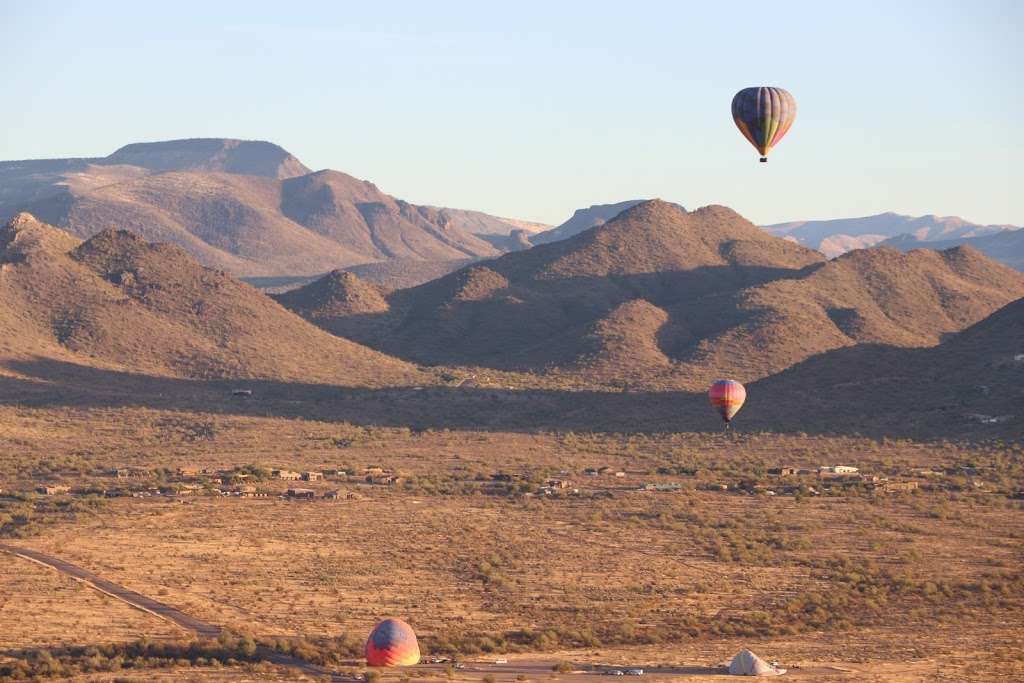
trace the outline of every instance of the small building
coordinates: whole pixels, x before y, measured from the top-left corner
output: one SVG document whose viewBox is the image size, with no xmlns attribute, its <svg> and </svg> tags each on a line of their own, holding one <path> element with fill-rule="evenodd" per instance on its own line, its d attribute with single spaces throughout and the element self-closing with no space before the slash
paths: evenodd
<svg viewBox="0 0 1024 683">
<path fill-rule="evenodd" d="M 200 468 L 190 467 L 179 467 L 176 472 L 179 477 L 195 477 L 199 476 L 200 472 Z"/>
<path fill-rule="evenodd" d="M 323 498 L 329 500 L 337 500 L 339 497 L 339 491 L 335 490 L 331 490 L 333 491 L 328 491 L 323 494 Z"/>
<path fill-rule="evenodd" d="M 767 474 L 777 476 L 795 476 L 798 472 L 797 468 L 793 467 L 779 467 L 777 468 L 770 468 L 767 470 Z"/>
<path fill-rule="evenodd" d="M 323 477 L 342 479 L 347 478 L 347 471 L 342 469 L 332 468 L 322 470 Z"/>
<path fill-rule="evenodd" d="M 315 492 L 313 489 L 299 488 L 290 488 L 285 492 L 286 497 L 298 499 L 311 499 L 315 498 Z"/>
<path fill-rule="evenodd" d="M 242 485 L 237 488 L 238 495 L 245 497 L 253 497 L 257 492 L 257 487 L 254 485 Z"/>
<path fill-rule="evenodd" d="M 626 472 L 621 470 L 619 471 L 615 471 L 614 474 L 615 477 L 622 478 L 626 476 Z"/>
<path fill-rule="evenodd" d="M 885 492 L 909 492 L 918 489 L 918 481 L 904 481 L 902 482 L 886 482 L 882 487 Z"/>
<path fill-rule="evenodd" d="M 856 467 L 841 465 L 835 465 L 833 466 L 825 466 L 819 467 L 819 472 L 829 474 L 855 474 L 860 470 Z"/>
<path fill-rule="evenodd" d="M 679 491 L 683 488 L 680 483 L 646 483 L 642 485 L 641 489 L 647 491 L 672 492 Z"/>
<path fill-rule="evenodd" d="M 391 474 L 383 474 L 379 475 L 369 475 L 365 478 L 367 483 L 377 485 L 393 485 L 398 483 L 400 479 L 397 475 Z"/>
<path fill-rule="evenodd" d="M 296 481 L 300 480 L 302 476 L 299 472 L 281 469 L 273 469 L 271 473 L 272 478 L 289 481 Z"/>
<path fill-rule="evenodd" d="M 70 491 L 70 487 L 62 485 L 43 485 L 45 486 L 40 486 L 35 489 L 36 492 L 42 495 L 56 495 L 65 494 Z"/>
<path fill-rule="evenodd" d="M 548 479 L 544 482 L 544 486 L 553 489 L 565 489 L 570 487 L 570 482 L 560 479 Z"/>
<path fill-rule="evenodd" d="M 310 482 L 323 480 L 323 473 L 315 471 L 306 471 L 301 474 L 301 480 Z"/>
</svg>

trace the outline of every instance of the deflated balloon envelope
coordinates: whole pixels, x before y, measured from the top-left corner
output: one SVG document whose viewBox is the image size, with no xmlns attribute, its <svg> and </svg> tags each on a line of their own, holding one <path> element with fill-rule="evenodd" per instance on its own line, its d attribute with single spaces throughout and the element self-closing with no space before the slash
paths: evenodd
<svg viewBox="0 0 1024 683">
<path fill-rule="evenodd" d="M 407 623 L 399 619 L 390 618 L 381 622 L 373 629 L 366 643 L 366 659 L 369 666 L 387 667 L 394 666 L 410 666 L 419 663 L 420 655 L 417 639 L 414 631 Z"/>
</svg>

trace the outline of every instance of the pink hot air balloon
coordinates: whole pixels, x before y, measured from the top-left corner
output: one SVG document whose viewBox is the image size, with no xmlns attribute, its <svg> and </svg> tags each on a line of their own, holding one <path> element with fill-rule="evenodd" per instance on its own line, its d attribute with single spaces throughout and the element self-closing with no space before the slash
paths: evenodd
<svg viewBox="0 0 1024 683">
<path fill-rule="evenodd" d="M 399 619 L 389 618 L 379 623 L 372 631 L 367 641 L 365 652 L 368 665 L 377 667 L 410 666 L 417 664 L 420 659 L 420 653 L 416 636 L 412 628 L 405 622 Z"/>
<path fill-rule="evenodd" d="M 746 391 L 743 385 L 737 381 L 728 379 L 714 381 L 709 389 L 708 394 L 711 405 L 718 411 L 724 422 L 728 424 L 738 412 L 745 402 L 746 396 Z"/>
</svg>

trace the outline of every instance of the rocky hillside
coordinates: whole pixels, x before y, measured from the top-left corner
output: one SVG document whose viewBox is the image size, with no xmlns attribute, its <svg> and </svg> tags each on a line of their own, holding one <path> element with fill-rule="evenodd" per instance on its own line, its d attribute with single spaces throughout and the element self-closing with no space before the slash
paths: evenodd
<svg viewBox="0 0 1024 683">
<path fill-rule="evenodd" d="M 130 231 L 106 230 L 81 243 L 65 232 L 22 213 L 0 230 L 0 363 L 50 358 L 75 363 L 161 375 L 195 378 L 250 378 L 357 385 L 399 384 L 416 381 L 421 377 L 413 366 L 325 332 L 294 315 L 254 289 L 221 272 L 202 267 L 177 246 L 149 243 Z"/>
<path fill-rule="evenodd" d="M 917 435 L 952 434 L 990 439 L 999 438 L 1019 439 L 1024 430 L 1024 300 L 1019 298 L 967 329 L 930 348 L 910 349 L 872 344 L 844 348 L 809 359 L 787 371 L 751 386 L 751 395 L 761 396 L 754 414 L 758 424 L 780 430 L 794 429 L 841 432 L 854 428 L 868 433 Z M 793 400 L 806 404 L 801 410 L 793 410 Z"/>
<path fill-rule="evenodd" d="M 723 374 L 749 381 L 774 374 L 819 353 L 868 342 L 910 347 L 935 345 L 945 335 L 973 324 L 1024 293 L 1024 276 L 969 248 L 903 254 L 890 248 L 858 251 L 829 262 L 818 252 L 768 235 L 729 209 L 712 205 L 689 213 L 674 205 L 656 200 L 636 205 L 609 222 L 568 239 L 472 265 L 424 285 L 388 295 L 388 309 L 336 314 L 316 320 L 328 329 L 397 356 L 430 364 L 477 365 L 503 370 L 542 373 L 576 384 L 626 384 L 691 389 Z"/>
</svg>

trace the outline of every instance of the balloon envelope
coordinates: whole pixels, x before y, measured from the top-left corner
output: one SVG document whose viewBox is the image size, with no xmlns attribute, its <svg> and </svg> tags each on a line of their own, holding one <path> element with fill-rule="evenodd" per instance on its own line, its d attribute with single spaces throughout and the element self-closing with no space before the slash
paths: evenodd
<svg viewBox="0 0 1024 683">
<path fill-rule="evenodd" d="M 407 623 L 399 619 L 390 618 L 381 622 L 373 629 L 366 643 L 366 659 L 369 666 L 383 667 L 400 666 L 409 666 L 417 664 L 421 658 L 415 633 Z"/>
<path fill-rule="evenodd" d="M 746 392 L 742 384 L 734 380 L 718 380 L 713 382 L 708 392 L 710 403 L 719 413 L 726 423 L 730 422 L 745 402 Z"/>
<path fill-rule="evenodd" d="M 734 97 L 732 103 L 732 114 L 735 123 L 741 132 L 762 156 L 762 161 L 766 161 L 769 150 L 783 138 L 792 126 L 796 113 L 796 102 L 792 95 L 784 89 L 775 87 L 750 87 L 739 91 Z"/>
</svg>

